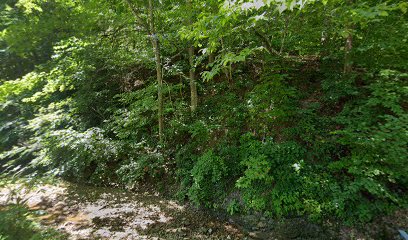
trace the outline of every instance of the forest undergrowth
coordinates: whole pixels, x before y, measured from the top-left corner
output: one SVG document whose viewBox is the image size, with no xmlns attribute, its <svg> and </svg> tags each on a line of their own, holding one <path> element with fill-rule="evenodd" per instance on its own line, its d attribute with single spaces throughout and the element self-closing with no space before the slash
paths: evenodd
<svg viewBox="0 0 408 240">
<path fill-rule="evenodd" d="M 408 135 L 408 43 L 407 2 L 398 0 L 266 1 L 218 1 L 93 0 L 83 1 L 51 0 L 3 0 L 0 6 L 0 172 L 10 175 L 43 175 L 61 177 L 67 180 L 99 186 L 119 187 L 130 191 L 142 185 L 158 190 L 168 191 L 179 200 L 233 215 L 255 213 L 277 219 L 302 217 L 316 223 L 338 222 L 350 226 L 360 226 L 407 209 Z"/>
</svg>

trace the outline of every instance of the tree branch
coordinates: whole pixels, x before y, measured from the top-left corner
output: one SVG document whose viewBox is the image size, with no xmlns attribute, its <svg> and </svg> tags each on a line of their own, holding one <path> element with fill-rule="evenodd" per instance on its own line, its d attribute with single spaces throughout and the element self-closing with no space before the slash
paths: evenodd
<svg viewBox="0 0 408 240">
<path fill-rule="evenodd" d="M 282 54 L 277 51 L 277 50 L 273 48 L 268 38 L 261 33 L 255 29 L 254 30 L 255 35 L 259 37 L 261 39 L 265 46 L 264 46 L 267 51 L 271 54 L 274 55 L 272 54 L 280 56 Z"/>
<path fill-rule="evenodd" d="M 146 22 L 140 17 L 141 13 L 134 7 L 130 1 L 131 0 L 125 0 L 125 1 L 139 24 L 140 25 L 142 26 L 149 35 L 152 35 L 149 29 L 149 26 L 147 22 Z"/>
</svg>

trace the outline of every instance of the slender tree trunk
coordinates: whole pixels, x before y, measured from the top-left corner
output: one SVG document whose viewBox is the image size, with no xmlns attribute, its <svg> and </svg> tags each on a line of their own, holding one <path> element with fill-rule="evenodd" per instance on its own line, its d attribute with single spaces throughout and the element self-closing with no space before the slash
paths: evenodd
<svg viewBox="0 0 408 240">
<path fill-rule="evenodd" d="M 351 23 L 348 23 L 347 26 L 348 33 L 345 44 L 344 66 L 344 73 L 346 74 L 351 72 L 352 71 L 352 67 L 351 54 L 353 43 L 353 38 L 352 31 L 354 27 L 353 26 Z M 354 3 L 354 0 L 348 0 L 349 7 L 350 6 Z"/>
<path fill-rule="evenodd" d="M 352 66 L 351 55 L 350 55 L 352 48 L 353 42 L 353 38 L 351 33 L 349 33 L 346 39 L 345 48 L 344 66 L 344 73 L 350 73 L 352 70 Z"/>
<path fill-rule="evenodd" d="M 154 24 L 153 5 L 152 0 L 149 0 L 149 24 L 151 41 L 155 55 L 155 60 L 157 77 L 158 89 L 158 114 L 159 136 L 159 140 L 161 144 L 163 141 L 164 119 L 163 112 L 164 105 L 163 100 L 162 86 L 163 86 L 162 72 L 162 68 L 160 52 L 160 44 L 156 33 Z"/>
<path fill-rule="evenodd" d="M 210 53 L 209 56 L 208 61 L 209 63 L 213 63 L 215 61 L 215 57 L 214 53 Z"/>
<path fill-rule="evenodd" d="M 194 56 L 194 48 L 192 44 L 188 49 L 189 60 L 190 70 L 189 68 L 190 87 L 190 91 L 191 103 L 190 107 L 192 112 L 196 111 L 198 104 L 198 100 L 197 87 L 195 79 L 195 75 Z M 191 12 L 191 14 L 193 9 L 192 7 L 191 0 L 187 0 L 187 5 Z M 192 15 L 188 17 L 188 24 L 191 25 L 192 23 Z"/>
<path fill-rule="evenodd" d="M 222 69 L 226 77 L 227 81 L 230 87 L 231 85 L 232 80 L 231 75 L 231 64 L 227 67 L 223 67 L 223 69 Z M 220 39 L 221 45 L 222 52 L 225 48 L 224 47 L 224 42 L 222 36 Z"/>
<path fill-rule="evenodd" d="M 188 50 L 189 56 L 189 60 L 190 68 L 189 72 L 190 84 L 191 105 L 191 110 L 192 112 L 196 111 L 198 104 L 198 100 L 197 87 L 195 79 L 194 59 L 194 47 L 192 46 L 190 46 Z"/>
</svg>

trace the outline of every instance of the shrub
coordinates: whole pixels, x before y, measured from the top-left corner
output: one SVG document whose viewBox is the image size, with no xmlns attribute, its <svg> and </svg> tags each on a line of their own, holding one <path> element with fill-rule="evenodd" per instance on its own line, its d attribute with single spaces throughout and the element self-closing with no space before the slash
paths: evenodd
<svg viewBox="0 0 408 240">
<path fill-rule="evenodd" d="M 45 229 L 41 228 L 38 224 L 28 218 L 28 215 L 31 213 L 27 209 L 20 205 L 10 205 L 0 209 L 0 239 L 9 240 L 59 240 L 66 239 L 66 236 L 62 235 L 55 231 L 50 229 Z"/>
<path fill-rule="evenodd" d="M 203 203 L 207 206 L 211 206 L 211 203 L 215 202 L 220 199 L 221 196 L 224 196 L 225 190 L 225 183 L 224 179 L 227 175 L 227 168 L 224 159 L 214 154 L 213 151 L 209 150 L 199 157 L 193 168 L 191 172 L 193 182 L 188 192 L 188 195 L 191 200 L 197 204 Z"/>
<path fill-rule="evenodd" d="M 331 164 L 330 167 L 336 174 L 341 173 L 340 181 L 343 187 L 342 193 L 338 193 L 337 199 L 342 210 L 338 214 L 350 220 L 357 217 L 362 221 L 367 221 L 377 214 L 389 211 L 398 206 L 406 205 L 406 195 L 408 184 L 406 176 L 408 169 L 406 158 L 408 154 L 408 115 L 403 107 L 408 97 L 408 89 L 405 84 L 407 76 L 396 71 L 384 70 L 365 87 L 360 90 L 360 94 L 366 96 L 347 104 L 337 120 L 344 128 L 334 133 L 340 135 L 339 143 L 349 148 L 350 154 Z"/>
</svg>

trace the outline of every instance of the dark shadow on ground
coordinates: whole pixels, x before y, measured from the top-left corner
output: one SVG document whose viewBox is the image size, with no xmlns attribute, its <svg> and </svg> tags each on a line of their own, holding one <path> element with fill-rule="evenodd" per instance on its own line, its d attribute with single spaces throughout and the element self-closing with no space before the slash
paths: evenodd
<svg viewBox="0 0 408 240">
<path fill-rule="evenodd" d="M 133 192 L 115 188 L 90 186 L 70 183 L 62 181 L 33 183 L 29 181 L 25 184 L 15 183 L 9 186 L 18 186 L 13 190 L 0 185 L 0 207 L 6 201 L 5 194 L 13 194 L 8 203 L 24 203 L 37 215 L 36 220 L 47 226 L 69 234 L 72 239 L 316 239 L 399 239 L 397 229 L 407 229 L 408 217 L 407 210 L 402 210 L 391 215 L 380 218 L 358 229 L 334 224 L 328 228 L 311 222 L 303 218 L 294 218 L 281 220 L 266 218 L 260 214 L 231 216 L 186 204 L 181 204 L 175 201 L 150 191 L 143 191 Z"/>
</svg>

